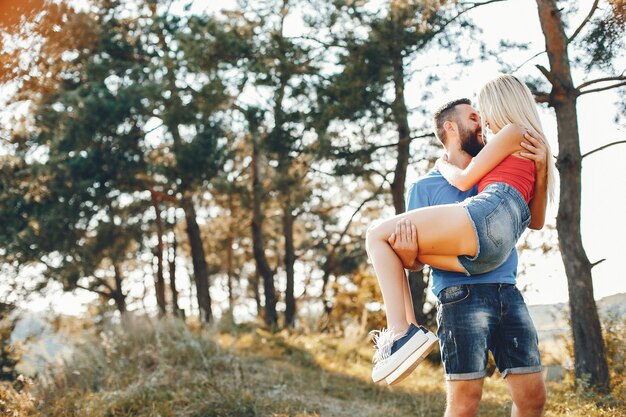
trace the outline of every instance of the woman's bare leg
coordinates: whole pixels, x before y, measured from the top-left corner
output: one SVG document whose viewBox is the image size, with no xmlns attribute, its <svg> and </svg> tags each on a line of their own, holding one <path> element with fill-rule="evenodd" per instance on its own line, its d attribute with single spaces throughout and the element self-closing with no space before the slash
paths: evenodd
<svg viewBox="0 0 626 417">
<path fill-rule="evenodd" d="M 394 231 L 397 222 L 404 217 L 417 226 L 419 256 L 430 255 L 435 255 L 451 257 L 461 255 L 475 256 L 477 249 L 477 238 L 471 222 L 464 208 L 459 205 L 443 205 L 410 211 L 380 222 L 369 228 L 367 232 L 366 247 L 380 285 L 387 315 L 388 327 L 401 334 L 405 332 L 409 324 L 407 320 L 405 294 L 403 280 L 407 281 L 402 263 L 389 244 L 387 240 Z M 460 265 L 456 259 L 448 258 L 451 262 L 455 261 Z"/>
<path fill-rule="evenodd" d="M 418 259 L 420 262 L 428 265 L 435 268 L 447 271 L 453 271 L 458 272 L 465 273 L 465 271 L 461 266 L 456 255 L 419 255 Z"/>
<path fill-rule="evenodd" d="M 412 323 L 417 325 L 414 308 L 410 290 L 409 281 L 407 276 L 403 281 L 403 289 L 405 312 L 405 317 L 408 324 Z"/>
</svg>

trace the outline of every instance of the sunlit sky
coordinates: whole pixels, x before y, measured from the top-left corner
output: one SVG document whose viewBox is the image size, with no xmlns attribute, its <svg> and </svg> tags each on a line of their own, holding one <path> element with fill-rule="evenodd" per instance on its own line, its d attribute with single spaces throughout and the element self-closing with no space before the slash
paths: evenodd
<svg viewBox="0 0 626 417">
<path fill-rule="evenodd" d="M 584 158 L 582 188 L 582 234 L 584 247 L 591 262 L 607 259 L 593 269 L 595 299 L 626 291 L 626 273 L 620 262 L 626 258 L 626 244 L 623 239 L 626 229 L 626 217 L 623 213 L 626 205 L 626 145 L 621 144 Z M 545 48 L 535 2 L 528 0 L 510 0 L 477 8 L 468 14 L 483 31 L 480 38 L 495 48 L 502 39 L 528 43 L 528 50 L 507 53 L 506 62 L 520 64 Z M 584 153 L 611 142 L 626 139 L 626 132 L 614 123 L 618 96 L 614 90 L 580 96 L 578 103 L 578 115 L 581 149 Z M 543 304 L 564 302 L 568 299 L 567 282 L 560 253 L 539 254 L 524 252 L 519 260 L 526 268 L 526 274 L 519 278 L 518 285 L 525 289 L 525 298 L 529 304 Z M 440 91 L 433 99 L 433 108 L 449 99 L 467 97 L 474 100 L 481 85 L 499 73 L 499 66 L 493 62 L 479 62 L 466 67 L 461 77 L 456 79 L 457 70 L 441 69 L 440 76 L 446 91 Z M 76 314 L 84 308 L 80 305 L 90 297 L 78 293 L 56 297 L 49 302 L 57 311 Z M 558 151 L 555 115 L 552 110 L 544 109 L 540 112 L 545 132 L 555 155 Z M 523 66 L 515 75 L 522 77 L 540 75 L 534 64 L 540 64 L 549 67 L 546 55 L 542 54 Z M 195 0 L 192 10 L 199 11 L 235 7 L 235 2 L 227 0 L 217 2 Z M 591 7 L 592 0 L 578 1 L 580 11 L 570 17 L 571 26 L 576 27 Z M 409 106 L 421 97 L 419 81 L 406 85 L 406 96 Z M 420 55 L 420 62 L 450 62 L 450 57 L 444 53 L 431 52 L 427 55 Z M 297 18 L 286 21 L 286 32 L 297 36 L 302 27 Z M 555 225 L 557 208 L 556 203 L 548 208 L 547 223 Z M 409 166 L 406 187 L 418 178 L 418 170 Z M 585 75 L 577 72 L 573 74 L 575 85 L 587 80 Z M 49 303 L 29 303 L 29 308 L 40 309 Z M 459 42 L 469 42 L 459 38 Z"/>
</svg>

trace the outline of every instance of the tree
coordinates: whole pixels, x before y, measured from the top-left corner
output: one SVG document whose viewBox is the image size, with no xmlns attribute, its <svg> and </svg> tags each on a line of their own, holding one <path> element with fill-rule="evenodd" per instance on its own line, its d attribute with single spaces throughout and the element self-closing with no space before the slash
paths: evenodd
<svg viewBox="0 0 626 417">
<path fill-rule="evenodd" d="M 412 66 L 424 51 L 439 45 L 456 54 L 458 62 L 471 62 L 454 40 L 455 36 L 471 35 L 474 27 L 462 15 L 469 10 L 492 1 L 482 3 L 401 1 L 390 0 L 375 7 L 365 2 L 335 1 L 327 9 L 324 25 L 330 29 L 326 38 L 317 37 L 314 41 L 337 53 L 337 64 L 340 70 L 331 74 L 320 83 L 317 108 L 320 113 L 316 127 L 320 137 L 320 152 L 334 162 L 336 174 L 352 176 L 388 185 L 395 213 L 399 214 L 405 211 L 405 184 L 411 144 L 415 139 L 433 138 L 429 122 L 412 128 L 409 121 L 411 111 L 419 110 L 423 113 L 430 111 L 423 106 L 409 110 L 404 88 L 415 76 Z M 423 311 L 428 278 L 421 272 L 410 273 L 409 280 L 416 317 L 419 322 L 425 322 L 427 318 Z M 425 77 L 428 84 L 439 79 L 435 73 Z M 357 125 L 355 129 L 345 129 L 346 122 Z M 384 165 L 392 157 L 395 161 L 391 167 Z M 321 23 L 314 20 L 316 26 Z"/>
<path fill-rule="evenodd" d="M 307 46 L 285 35 L 285 22 L 298 1 L 271 1 L 245 5 L 239 18 L 254 28 L 255 35 L 251 40 L 252 55 L 247 70 L 249 85 L 261 99 L 256 100 L 242 99 L 237 103 L 248 124 L 247 138 L 251 145 L 252 160 L 250 165 L 252 194 L 252 230 L 254 259 L 264 283 L 266 322 L 274 327 L 278 318 L 275 305 L 279 300 L 275 293 L 275 279 L 279 272 L 280 262 L 273 268 L 268 260 L 271 249 L 269 236 L 274 224 L 266 215 L 272 205 L 277 205 L 280 211 L 280 229 L 283 253 L 282 260 L 286 286 L 284 295 L 285 309 L 285 327 L 293 326 L 296 317 L 295 276 L 295 264 L 297 260 L 297 220 L 308 194 L 307 176 L 309 167 L 303 162 L 311 157 L 307 153 L 309 146 L 305 137 L 310 111 L 311 78 L 317 70 Z"/>
<path fill-rule="evenodd" d="M 46 234 L 52 236 L 50 227 L 67 227 L 73 223 L 89 225 L 79 230 L 90 239 L 97 230 L 132 244 L 134 235 L 138 244 L 150 245 L 150 238 L 156 234 L 157 279 L 156 290 L 159 309 L 165 312 L 165 294 L 161 211 L 163 202 L 180 206 L 184 209 L 202 320 L 209 321 L 212 316 L 209 292 L 209 276 L 193 199 L 198 197 L 227 159 L 226 141 L 220 115 L 230 98 L 221 77 L 225 66 L 238 60 L 232 48 L 221 49 L 221 43 L 230 36 L 221 23 L 205 16 L 185 17 L 168 14 L 168 8 L 149 2 L 130 12 L 118 1 L 95 2 L 93 12 L 76 13 L 65 6 L 52 4 L 38 33 L 42 41 L 37 56 L 25 56 L 30 51 L 18 51 L 10 56 L 17 60 L 24 58 L 31 64 L 21 74 L 19 65 L 9 66 L 12 70 L 6 77 L 20 80 L 16 101 L 26 97 L 33 100 L 35 118 L 31 133 L 14 135 L 14 142 L 23 157 L 38 148 L 49 154 L 40 164 L 30 164 L 31 177 L 50 181 L 41 185 L 45 204 L 31 205 L 45 218 Z M 35 261 L 43 253 L 53 253 L 63 241 L 72 253 L 82 250 L 82 258 L 95 262 L 90 269 L 72 272 L 73 286 L 83 273 L 97 276 L 99 261 L 85 250 L 88 245 L 82 234 L 58 233 L 62 238 L 44 249 L 39 241 L 30 259 Z M 121 213 L 125 213 L 132 227 L 118 233 L 98 226 L 118 221 Z M 155 147 L 148 139 L 156 118 L 168 132 Z M 101 238 L 99 245 L 112 244 L 123 262 L 123 247 Z M 122 272 L 118 261 L 111 261 L 116 279 Z M 104 295 L 111 291 L 86 286 Z M 50 177 L 37 175 L 36 169 L 44 170 Z M 31 213 L 21 215 L 25 219 L 35 219 Z M 206 49 L 214 53 L 207 61 Z M 152 208 L 155 214 L 143 216 Z M 232 31 L 235 42 L 239 33 Z M 58 218 L 47 219 L 57 212 Z M 74 255 L 66 262 L 71 266 Z M 121 294 L 118 287 L 113 293 Z"/>
<path fill-rule="evenodd" d="M 15 381 L 18 375 L 16 368 L 21 359 L 21 353 L 11 342 L 11 337 L 17 323 L 17 318 L 12 316 L 15 309 L 14 305 L 2 302 L 0 302 L 0 381 Z"/>
<path fill-rule="evenodd" d="M 568 281 L 570 311 L 574 344 L 576 378 L 588 377 L 591 385 L 602 392 L 608 391 L 610 384 L 602 333 L 592 287 L 592 268 L 600 262 L 590 263 L 583 246 L 580 226 L 581 216 L 581 175 L 582 161 L 585 155 L 581 155 L 577 118 L 577 100 L 581 95 L 626 86 L 626 77 L 623 73 L 615 75 L 612 63 L 623 51 L 623 37 L 625 32 L 626 8 L 623 1 L 606 0 L 605 14 L 600 16 L 599 0 L 595 0 L 585 19 L 568 37 L 565 32 L 566 25 L 556 0 L 537 0 L 539 18 L 545 39 L 550 69 L 536 65 L 549 84 L 549 91 L 536 90 L 537 101 L 546 103 L 555 110 L 557 119 L 559 150 L 557 165 L 560 175 L 560 197 L 557 224 L 559 243 Z M 587 75 L 594 69 L 604 70 L 610 73 L 575 85 L 572 75 L 572 62 L 569 53 L 578 41 L 587 52 L 584 64 Z"/>
<path fill-rule="evenodd" d="M 121 286 L 124 278 L 121 267 L 130 251 L 141 246 L 140 227 L 136 220 L 144 210 L 142 204 L 123 204 L 121 197 L 136 190 L 135 174 L 146 169 L 142 159 L 137 157 L 140 132 L 131 115 L 141 106 L 134 91 L 123 91 L 118 96 L 107 87 L 106 61 L 98 60 L 101 54 L 111 56 L 112 66 L 125 67 L 120 57 L 126 44 L 124 39 L 116 43 L 103 32 L 98 32 L 97 15 L 76 12 L 64 5 L 52 5 L 48 9 L 34 33 L 36 51 L 16 49 L 11 79 L 18 84 L 15 100 L 30 99 L 32 119 L 12 130 L 11 138 L 16 166 L 21 168 L 19 174 L 8 178 L 14 183 L 6 187 L 15 190 L 36 185 L 32 194 L 7 193 L 5 207 L 14 209 L 7 218 L 12 224 L 7 241 L 11 243 L 6 259 L 20 267 L 38 263 L 46 266 L 44 276 L 61 281 L 66 289 L 83 288 L 97 293 L 109 300 L 113 300 L 121 313 L 126 311 L 125 296 Z M 63 39 L 56 27 L 66 28 L 72 40 Z M 26 66 L 18 65 L 24 54 L 28 60 Z M 30 158 L 38 153 L 45 156 Z M 114 24 L 108 28 L 115 33 Z"/>
<path fill-rule="evenodd" d="M 276 167 L 272 181 L 272 188 L 277 190 L 281 216 L 284 255 L 283 260 L 286 280 L 285 299 L 285 327 L 293 327 L 296 313 L 296 301 L 294 293 L 294 266 L 297 258 L 294 237 L 294 226 L 303 204 L 309 194 L 306 179 L 308 172 L 307 164 L 301 162 L 306 160 L 307 144 L 303 137 L 308 123 L 309 94 L 312 90 L 308 79 L 315 76 L 317 69 L 314 64 L 310 48 L 285 36 L 285 20 L 296 2 L 284 0 L 273 5 L 276 24 L 270 16 L 263 18 L 267 25 L 268 39 L 263 39 L 262 52 L 266 59 L 260 60 L 256 67 L 259 86 L 272 88 L 272 108 L 267 110 L 273 117 L 273 126 L 264 139 L 264 148 Z"/>
<path fill-rule="evenodd" d="M 207 320 L 211 318 L 209 287 L 209 268 L 193 199 L 203 195 L 198 190 L 206 191 L 209 184 L 216 179 L 226 163 L 233 155 L 227 136 L 232 120 L 227 117 L 243 87 L 247 78 L 240 70 L 248 60 L 251 31 L 246 23 L 225 15 L 217 16 L 195 15 L 185 17 L 175 16 L 167 13 L 159 14 L 153 4 L 154 26 L 153 30 L 159 37 L 158 49 L 154 51 L 155 73 L 160 68 L 166 68 L 162 76 L 153 78 L 154 85 L 164 84 L 165 92 L 159 90 L 152 96 L 155 101 L 154 116 L 161 119 L 172 140 L 174 159 L 164 171 L 168 183 L 174 185 L 186 218 L 199 304 Z"/>
</svg>

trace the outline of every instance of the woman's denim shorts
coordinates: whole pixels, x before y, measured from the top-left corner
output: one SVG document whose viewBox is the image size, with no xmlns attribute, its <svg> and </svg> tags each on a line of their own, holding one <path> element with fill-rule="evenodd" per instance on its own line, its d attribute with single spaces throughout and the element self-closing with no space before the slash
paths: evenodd
<svg viewBox="0 0 626 417">
<path fill-rule="evenodd" d="M 530 222 L 530 211 L 527 204 L 520 193 L 509 184 L 499 182 L 490 184 L 477 195 L 467 199 L 461 203 L 465 208 L 473 224 L 477 237 L 478 244 L 476 257 L 461 256 L 457 257 L 468 275 L 473 275 L 485 273 L 495 269 L 504 262 L 515 247 L 517 241 Z"/>
</svg>

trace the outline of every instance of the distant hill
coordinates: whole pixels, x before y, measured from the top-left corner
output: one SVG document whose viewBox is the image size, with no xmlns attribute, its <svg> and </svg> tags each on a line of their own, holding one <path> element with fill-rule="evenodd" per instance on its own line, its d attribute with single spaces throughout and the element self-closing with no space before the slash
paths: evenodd
<svg viewBox="0 0 626 417">
<path fill-rule="evenodd" d="M 557 303 L 559 304 L 535 305 L 529 306 L 529 312 L 538 331 L 540 340 L 550 340 L 556 336 L 570 331 L 568 323 L 569 315 L 569 308 L 568 303 Z M 605 297 L 596 301 L 601 318 L 609 313 L 615 314 L 622 318 L 626 317 L 626 292 Z"/>
</svg>

